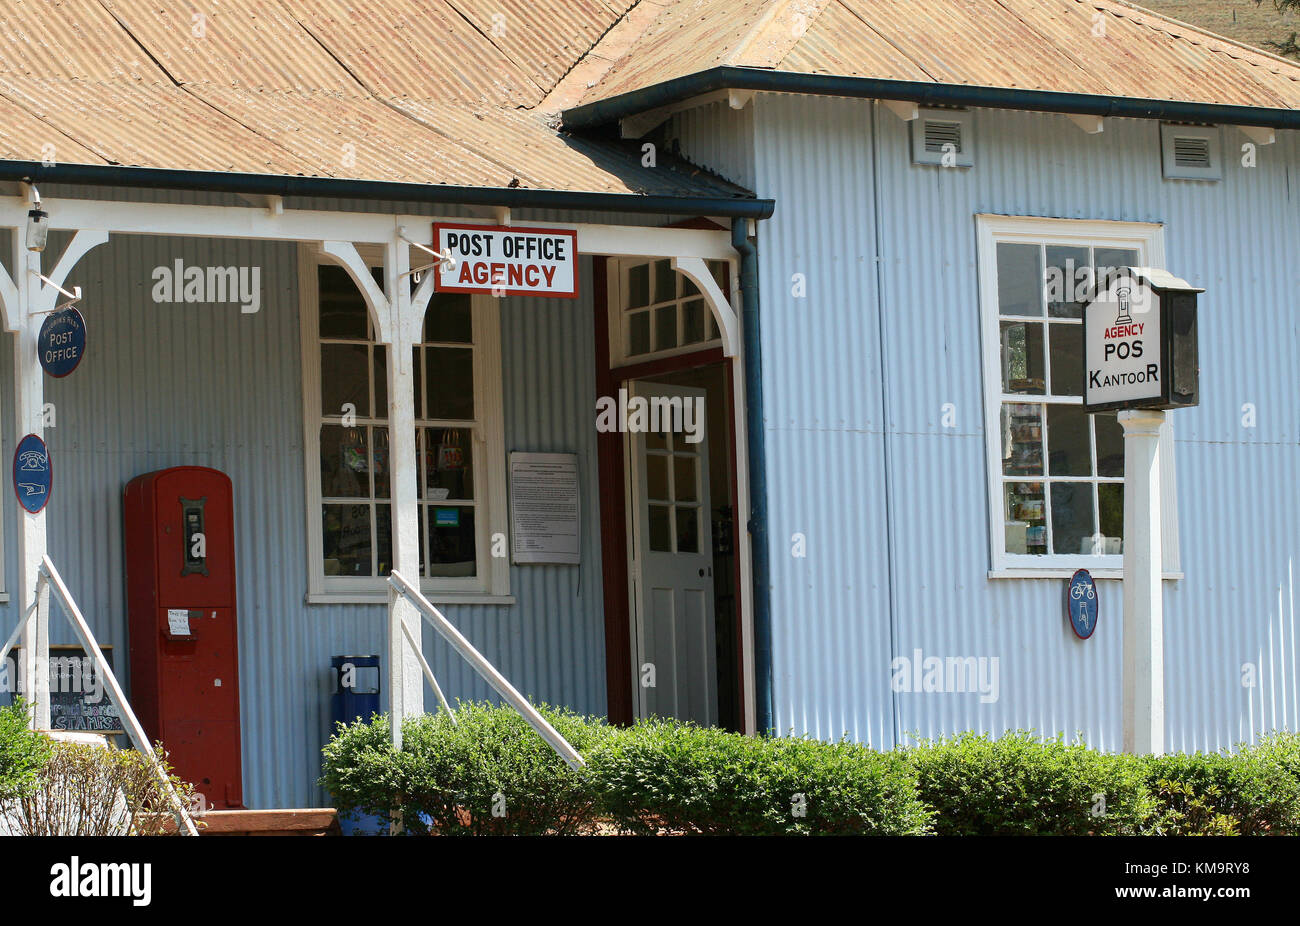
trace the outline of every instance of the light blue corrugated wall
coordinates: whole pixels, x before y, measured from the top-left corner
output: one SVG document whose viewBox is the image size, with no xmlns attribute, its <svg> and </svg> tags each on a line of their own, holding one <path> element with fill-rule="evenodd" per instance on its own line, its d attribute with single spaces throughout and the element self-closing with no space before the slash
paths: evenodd
<svg viewBox="0 0 1300 926">
<path fill-rule="evenodd" d="M 1253 731 L 1298 723 L 1293 574 L 1300 538 L 1296 299 L 1300 229 L 1295 217 L 1300 146 L 1292 132 L 1258 149 L 1258 167 L 1239 167 L 1241 133 L 1223 128 L 1227 175 L 1220 184 L 1163 181 L 1156 122 L 1107 120 L 1104 134 L 1087 136 L 1062 116 L 976 110 L 976 168 L 952 171 L 911 166 L 906 125 L 884 109 L 879 118 L 880 252 L 875 243 L 870 102 L 759 94 L 754 115 L 756 192 L 777 201 L 775 217 L 760 225 L 765 399 L 767 403 L 777 726 L 820 736 L 851 735 L 888 745 L 894 710 L 901 735 L 1021 728 L 1083 735 L 1100 748 L 1119 747 L 1120 584 L 1102 581 L 1101 625 L 1091 642 L 1075 641 L 1062 616 L 1063 580 L 990 580 L 974 215 L 996 213 L 1165 223 L 1169 269 L 1206 288 L 1201 315 L 1202 406 L 1174 413 L 1183 580 L 1166 584 L 1167 719 L 1170 749 L 1216 748 L 1251 738 Z M 890 693 L 890 659 L 919 649 L 927 656 L 997 656 L 1001 696 L 986 704 L 976 694 Z M 808 558 L 790 555 L 794 532 L 808 534 Z M 808 298 L 790 296 L 795 273 L 806 274 Z M 890 639 L 889 555 L 892 551 L 894 640 Z M 1259 685 L 1243 687 L 1243 664 L 1254 664 Z M 1257 427 L 1241 426 L 1246 402 L 1257 408 Z M 941 426 L 944 404 L 955 406 L 956 428 Z M 878 303 L 873 265 L 879 258 L 884 283 Z"/>
<path fill-rule="evenodd" d="M 230 474 L 234 482 L 245 800 L 252 807 L 308 806 L 326 800 L 315 785 L 328 724 L 329 660 L 335 654 L 384 653 L 385 609 L 378 605 L 305 605 L 306 567 L 302 402 L 296 253 L 292 244 L 118 236 L 86 257 L 69 281 L 84 288 L 89 347 L 83 365 L 65 381 L 46 380 L 47 400 L 55 403 L 58 424 L 48 434 L 57 482 L 48 511 L 51 551 L 100 641 L 114 645 L 119 667 L 128 664 L 120 497 L 126 481 L 140 473 L 181 464 L 211 465 Z M 605 712 L 603 629 L 593 422 L 594 368 L 590 260 L 583 260 L 581 300 L 504 299 L 501 320 L 506 450 L 578 452 L 584 485 L 583 566 L 513 567 L 514 606 L 447 606 L 444 613 L 525 693 L 584 711 Z M 189 265 L 260 266 L 264 293 L 261 312 L 243 316 L 236 305 L 154 304 L 151 271 L 178 258 Z M 425 630 L 427 655 L 449 697 L 484 697 L 489 691 L 457 656 Z M 12 422 L 12 338 L 0 353 L 0 420 Z M 12 494 L 4 507 L 6 586 L 14 594 L 17 565 Z M 18 618 L 13 601 L 1 611 L 6 628 Z M 61 621 L 55 621 L 55 642 L 72 642 Z M 11 426 L 4 427 L 1 453 L 12 453 Z"/>
</svg>

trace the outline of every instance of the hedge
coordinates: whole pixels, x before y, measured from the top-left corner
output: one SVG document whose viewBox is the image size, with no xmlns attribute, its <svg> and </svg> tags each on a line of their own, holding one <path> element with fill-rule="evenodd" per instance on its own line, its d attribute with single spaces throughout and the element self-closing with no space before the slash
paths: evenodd
<svg viewBox="0 0 1300 926">
<path fill-rule="evenodd" d="M 620 732 L 587 757 L 588 770 L 600 795 L 601 808 L 613 824 L 624 832 L 752 835 L 829 834 L 913 835 L 928 832 L 929 814 L 918 798 L 915 776 L 902 756 L 880 753 L 846 741 L 827 743 L 808 739 L 751 737 L 687 724 L 653 719 Z"/>
<path fill-rule="evenodd" d="M 1279 732 L 1237 752 L 1147 757 L 1112 754 L 1023 730 L 994 737 L 969 733 L 883 753 L 846 741 L 751 737 L 669 720 L 647 720 L 628 728 L 611 728 L 602 720 L 542 705 L 540 710 L 587 760 L 584 770 L 571 771 L 512 709 L 483 703 L 460 704 L 454 725 L 446 713 L 411 718 L 404 726 L 402 751 L 392 751 L 387 717 L 342 726 L 325 748 L 322 782 L 342 812 L 385 815 L 400 806 L 407 833 L 573 834 L 599 832 L 689 834 L 1045 835 L 1300 834 L 1300 735 Z"/>
<path fill-rule="evenodd" d="M 1140 758 L 1099 753 L 1079 743 L 1067 744 L 1060 738 L 1041 740 L 1028 731 L 1019 731 L 994 739 L 984 734 L 966 733 L 945 741 L 926 742 L 905 751 L 916 771 L 922 800 L 936 812 L 935 832 L 940 835 L 1132 835 L 1142 832 L 1143 823 L 1155 809 Z"/>
<path fill-rule="evenodd" d="M 19 701 L 13 705 L 0 708 L 0 800 L 8 800 L 28 795 L 36 788 L 41 770 L 49 760 L 50 746 L 48 739 L 29 730 L 30 716 L 25 704 Z"/>
</svg>

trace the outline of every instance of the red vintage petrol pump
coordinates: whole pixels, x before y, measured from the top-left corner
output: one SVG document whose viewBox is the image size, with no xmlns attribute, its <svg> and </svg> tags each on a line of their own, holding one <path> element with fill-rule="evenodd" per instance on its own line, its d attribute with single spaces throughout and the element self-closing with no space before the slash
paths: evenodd
<svg viewBox="0 0 1300 926">
<path fill-rule="evenodd" d="M 132 702 L 149 737 L 162 740 L 177 774 L 194 785 L 210 808 L 242 808 L 241 742 L 237 644 L 232 483 L 224 473 L 205 467 L 183 466 L 138 476 L 126 486 L 124 504 Z"/>
</svg>

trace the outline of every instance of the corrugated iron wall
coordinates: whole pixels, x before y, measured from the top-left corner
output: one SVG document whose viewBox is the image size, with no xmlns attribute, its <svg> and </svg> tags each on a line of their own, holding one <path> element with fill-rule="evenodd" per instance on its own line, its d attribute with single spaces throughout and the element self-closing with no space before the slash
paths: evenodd
<svg viewBox="0 0 1300 926">
<path fill-rule="evenodd" d="M 246 802 L 253 807 L 310 806 L 326 800 L 314 785 L 329 719 L 330 659 L 335 654 L 385 653 L 384 605 L 307 605 L 302 399 L 296 250 L 291 243 L 117 236 L 85 257 L 68 282 L 84 287 L 89 344 L 85 361 L 67 380 L 46 380 L 46 398 L 56 406 L 57 422 L 46 434 L 58 480 L 49 512 L 50 548 L 99 641 L 114 645 L 117 666 L 127 667 L 121 495 L 126 481 L 140 473 L 181 464 L 211 465 L 230 474 L 235 486 L 241 691 Z M 577 451 L 584 485 L 583 566 L 515 566 L 510 577 L 514 606 L 447 606 L 444 611 L 523 693 L 597 714 L 605 711 L 602 600 L 593 427 L 594 363 L 590 259 L 583 259 L 580 301 L 505 299 L 501 319 L 506 450 Z M 187 265 L 260 267 L 264 301 L 258 314 L 243 315 L 235 304 L 157 304 L 152 301 L 152 270 L 178 259 Z M 488 690 L 461 659 L 425 630 L 426 654 L 449 697 L 486 697 Z M 17 566 L 13 501 L 4 506 L 6 586 L 13 595 Z M 0 382 L 12 384 L 12 349 L 0 350 Z M 63 620 L 53 621 L 54 642 L 72 642 Z M 12 388 L 6 388 L 0 420 L 12 422 Z M 18 619 L 13 600 L 0 612 L 6 628 Z M 4 427 L 1 453 L 12 453 L 12 427 Z"/>
<path fill-rule="evenodd" d="M 974 169 L 913 167 L 907 125 L 882 107 L 874 145 L 871 102 L 759 94 L 754 105 L 754 189 L 778 201 L 775 216 L 759 226 L 773 576 L 776 724 L 779 730 L 833 737 L 844 733 L 877 744 L 968 729 L 1080 733 L 1099 748 L 1119 747 L 1121 591 L 1118 581 L 1103 581 L 1100 628 L 1088 643 L 1074 639 L 1063 616 L 1063 579 L 990 579 L 974 215 L 990 213 L 1165 223 L 1168 267 L 1206 290 L 1201 317 L 1202 406 L 1174 413 L 1183 579 L 1165 583 L 1168 746 L 1181 750 L 1227 747 L 1262 729 L 1296 725 L 1298 714 L 1293 575 L 1300 539 L 1298 350 L 1294 302 L 1300 229 L 1294 218 L 1299 146 L 1293 132 L 1257 149 L 1257 167 L 1240 167 L 1242 133 L 1224 126 L 1225 178 L 1219 183 L 1163 181 L 1156 122 L 1108 119 L 1101 135 L 1086 135 L 1062 116 L 976 110 Z M 985 703 L 978 694 L 891 692 L 891 659 L 921 656 L 998 657 L 998 698 Z M 673 125 L 689 157 L 706 159 L 717 146 L 700 122 L 678 116 Z M 944 406 L 952 403 L 957 426 L 943 427 Z M 1256 410 L 1257 426 L 1243 427 L 1248 402 Z"/>
</svg>

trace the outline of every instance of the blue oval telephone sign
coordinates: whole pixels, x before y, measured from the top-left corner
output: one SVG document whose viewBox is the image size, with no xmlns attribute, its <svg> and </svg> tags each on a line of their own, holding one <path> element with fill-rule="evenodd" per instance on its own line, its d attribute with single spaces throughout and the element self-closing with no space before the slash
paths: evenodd
<svg viewBox="0 0 1300 926">
<path fill-rule="evenodd" d="M 47 448 L 43 440 L 38 435 L 28 434 L 19 443 L 14 454 L 13 469 L 14 489 L 19 503 L 28 513 L 38 514 L 48 502 L 52 489 L 52 468 Z"/>
</svg>

